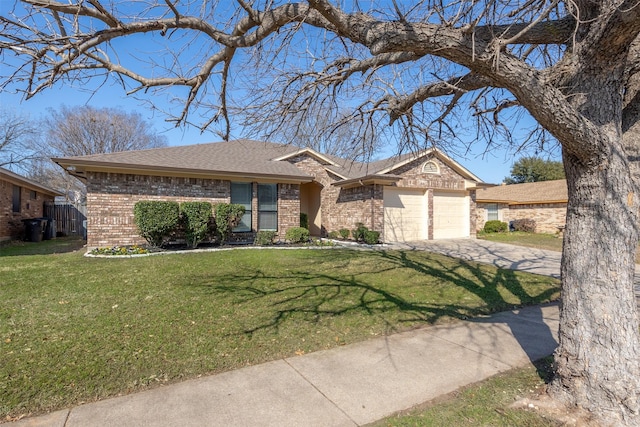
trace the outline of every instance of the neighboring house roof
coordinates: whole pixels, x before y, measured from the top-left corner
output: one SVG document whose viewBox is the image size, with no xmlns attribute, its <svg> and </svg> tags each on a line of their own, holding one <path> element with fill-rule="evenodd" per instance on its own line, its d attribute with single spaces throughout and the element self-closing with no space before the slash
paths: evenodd
<svg viewBox="0 0 640 427">
<path fill-rule="evenodd" d="M 459 173 L 466 179 L 481 183 L 480 179 L 438 150 L 434 148 L 414 154 L 408 154 L 370 163 L 355 162 L 334 156 L 319 153 L 309 148 L 301 148 L 291 145 L 244 140 L 159 148 L 142 150 L 51 159 L 74 175 L 84 179 L 86 170 L 127 173 L 154 173 L 161 172 L 166 174 L 231 178 L 236 177 L 251 178 L 276 179 L 282 182 L 310 182 L 315 178 L 307 174 L 287 160 L 302 155 L 309 155 L 323 164 L 324 168 L 346 182 L 359 182 L 363 180 L 381 182 L 397 181 L 400 177 L 392 174 L 395 169 L 424 156 L 436 156 Z"/>
<path fill-rule="evenodd" d="M 479 189 L 476 192 L 476 202 L 481 203 L 498 203 L 519 204 L 536 204 L 559 203 L 566 203 L 568 199 L 566 180 L 554 180 L 552 181 L 546 181 L 518 184 L 502 185 Z"/>
<path fill-rule="evenodd" d="M 17 174 L 9 170 L 0 167 L 0 180 L 4 180 L 16 185 L 24 187 L 41 192 L 41 193 L 53 196 L 59 196 L 63 195 L 63 194 L 55 190 L 43 185 L 36 182 L 32 180 Z"/>
</svg>

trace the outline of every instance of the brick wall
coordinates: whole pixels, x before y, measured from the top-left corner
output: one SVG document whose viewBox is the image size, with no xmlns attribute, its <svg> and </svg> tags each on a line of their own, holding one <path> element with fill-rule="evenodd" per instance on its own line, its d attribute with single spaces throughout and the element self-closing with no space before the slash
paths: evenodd
<svg viewBox="0 0 640 427">
<path fill-rule="evenodd" d="M 120 245 L 145 244 L 145 240 L 141 238 L 135 225 L 133 211 L 135 203 L 141 200 L 186 201 L 207 201 L 213 204 L 220 203 L 230 203 L 230 181 L 192 178 L 149 176 L 95 172 L 88 172 L 87 177 L 87 245 L 90 248 Z"/>
<path fill-rule="evenodd" d="M 133 211 L 135 203 L 141 200 L 184 201 L 207 201 L 213 204 L 230 202 L 230 181 L 196 178 L 171 177 L 89 172 L 87 178 L 87 246 L 91 248 L 121 245 L 146 244 L 145 240 L 140 237 L 135 223 Z M 299 184 L 278 184 L 278 238 L 283 239 L 288 228 L 299 225 L 300 219 Z M 232 241 L 253 242 L 258 224 L 257 182 L 252 184 L 252 232 L 235 234 L 230 237 Z"/>
<path fill-rule="evenodd" d="M 0 180 L 0 241 L 5 240 L 20 239 L 24 238 L 24 226 L 23 219 L 43 217 L 44 202 L 53 202 L 53 197 L 30 189 L 24 186 L 20 186 L 21 198 L 20 212 L 13 213 L 13 183 L 5 180 Z"/>
<path fill-rule="evenodd" d="M 532 219 L 536 221 L 536 232 L 541 233 L 558 233 L 558 226 L 564 226 L 566 219 L 566 215 L 567 203 L 556 203 L 554 204 L 535 204 L 513 205 L 499 204 L 499 219 L 507 223 L 512 220 L 521 219 Z M 487 217 L 486 208 L 486 204 L 478 204 L 476 228 L 478 231 L 483 229 Z"/>
<path fill-rule="evenodd" d="M 286 231 L 290 228 L 300 226 L 300 184 L 278 184 L 278 237 L 282 240 L 284 240 Z"/>
<path fill-rule="evenodd" d="M 331 223 L 333 227 L 328 231 L 336 231 L 342 228 L 354 229 L 356 223 L 361 222 L 369 229 L 383 233 L 384 224 L 383 197 L 383 186 L 378 184 L 349 188 L 342 188 L 339 193 L 336 202 L 331 208 L 333 217 Z"/>
</svg>

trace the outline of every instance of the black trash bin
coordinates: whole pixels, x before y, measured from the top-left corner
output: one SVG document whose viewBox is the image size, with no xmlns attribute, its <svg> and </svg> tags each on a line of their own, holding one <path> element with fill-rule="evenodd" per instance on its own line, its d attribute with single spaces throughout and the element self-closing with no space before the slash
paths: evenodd
<svg viewBox="0 0 640 427">
<path fill-rule="evenodd" d="M 43 238 L 44 240 L 48 240 L 52 239 L 56 237 L 56 229 L 55 220 L 52 218 L 46 217 L 42 217 L 44 218 L 37 218 L 44 221 L 45 221 L 45 225 L 43 227 Z"/>
<path fill-rule="evenodd" d="M 43 237 L 43 226 L 47 223 L 38 217 L 34 219 L 29 219 L 23 220 L 25 227 L 25 240 L 32 242 L 38 242 L 42 241 Z"/>
</svg>

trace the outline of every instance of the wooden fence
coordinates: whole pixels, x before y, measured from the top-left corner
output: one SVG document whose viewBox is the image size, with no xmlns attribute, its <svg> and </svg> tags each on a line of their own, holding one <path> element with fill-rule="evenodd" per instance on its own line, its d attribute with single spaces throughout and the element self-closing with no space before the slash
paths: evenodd
<svg viewBox="0 0 640 427">
<path fill-rule="evenodd" d="M 70 236 L 72 235 L 86 237 L 86 215 L 73 205 L 71 204 L 45 204 L 44 209 L 44 217 L 55 219 L 55 227 L 56 235 L 61 236 Z"/>
</svg>

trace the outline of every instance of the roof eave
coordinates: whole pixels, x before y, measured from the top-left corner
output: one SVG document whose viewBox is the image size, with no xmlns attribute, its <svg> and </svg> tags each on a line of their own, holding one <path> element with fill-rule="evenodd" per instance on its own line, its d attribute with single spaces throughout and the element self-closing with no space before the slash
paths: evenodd
<svg viewBox="0 0 640 427">
<path fill-rule="evenodd" d="M 567 199 L 540 200 L 518 201 L 508 200 L 502 199 L 477 199 L 475 203 L 496 203 L 512 205 L 522 205 L 545 204 L 553 204 L 568 203 Z"/>
<path fill-rule="evenodd" d="M 196 169 L 151 166 L 104 162 L 83 162 L 80 160 L 65 158 L 53 158 L 51 159 L 69 173 L 82 179 L 86 179 L 85 173 L 89 171 L 96 172 L 105 172 L 146 175 L 183 176 L 195 178 L 218 179 L 226 180 L 239 179 L 245 179 L 283 183 L 303 183 L 312 182 L 314 177 L 306 175 L 293 175 L 239 172 L 235 171 L 219 171 Z"/>
<path fill-rule="evenodd" d="M 376 184 L 386 185 L 390 185 L 400 180 L 401 178 L 400 176 L 392 175 L 382 175 L 377 174 L 373 175 L 368 175 L 363 177 L 340 181 L 331 184 L 338 187 L 346 188 L 350 188 L 369 185 Z"/>
<path fill-rule="evenodd" d="M 2 169 L 0 172 L 0 177 L 5 180 L 14 184 L 32 189 L 40 192 L 41 193 L 53 196 L 63 196 L 64 194 L 58 191 L 38 183 L 27 178 L 14 173 L 6 169 Z"/>
</svg>

